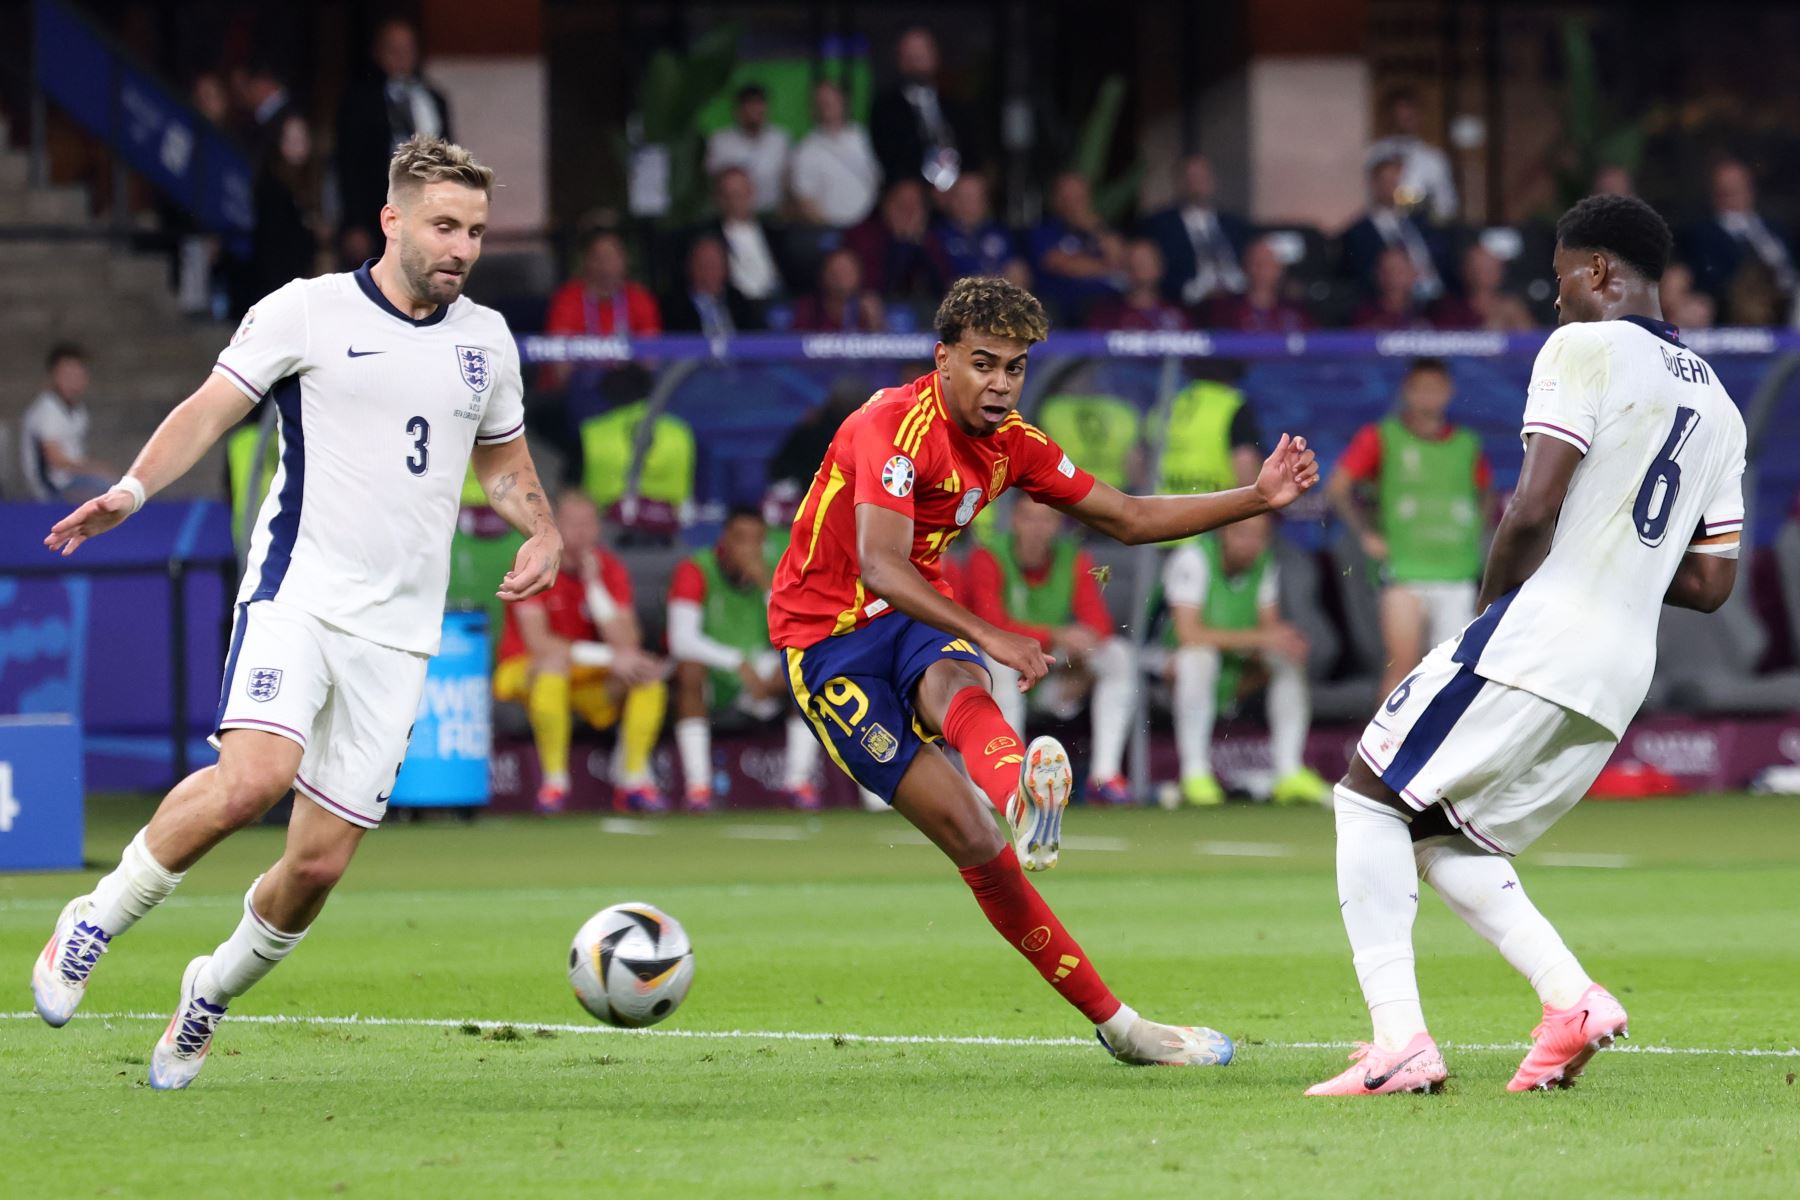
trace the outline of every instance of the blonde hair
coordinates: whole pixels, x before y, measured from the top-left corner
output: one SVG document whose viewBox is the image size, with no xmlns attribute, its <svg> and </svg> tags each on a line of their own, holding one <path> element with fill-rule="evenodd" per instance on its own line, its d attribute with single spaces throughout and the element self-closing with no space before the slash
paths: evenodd
<svg viewBox="0 0 1800 1200">
<path fill-rule="evenodd" d="M 467 148 L 427 134 L 416 134 L 396 148 L 391 160 L 389 171 L 388 203 L 393 204 L 402 193 L 415 193 L 427 183 L 454 182 L 470 188 L 479 188 L 491 198 L 494 178 L 493 170 L 477 161 Z"/>
</svg>

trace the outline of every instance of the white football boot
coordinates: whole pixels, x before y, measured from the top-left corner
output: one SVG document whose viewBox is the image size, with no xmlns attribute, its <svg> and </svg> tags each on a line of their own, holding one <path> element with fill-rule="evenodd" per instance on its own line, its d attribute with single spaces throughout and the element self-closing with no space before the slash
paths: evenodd
<svg viewBox="0 0 1800 1200">
<path fill-rule="evenodd" d="M 1102 1046 L 1120 1062 L 1137 1066 L 1225 1066 L 1233 1060 L 1235 1047 L 1232 1040 L 1222 1033 L 1205 1027 L 1180 1027 L 1161 1024 L 1138 1017 L 1118 1046 L 1097 1029 L 1096 1035 Z"/>
<path fill-rule="evenodd" d="M 169 1025 L 153 1051 L 148 1080 L 150 1088 L 161 1090 L 185 1089 L 198 1074 L 203 1066 L 219 1021 L 226 1015 L 227 1005 L 214 1003 L 196 993 L 197 979 L 211 955 L 194 958 L 184 972 L 178 1006 Z"/>
<path fill-rule="evenodd" d="M 93 909 L 90 895 L 72 899 L 60 913 L 52 936 L 33 966 L 32 987 L 36 1010 L 45 1022 L 55 1028 L 67 1023 L 83 1000 L 92 970 L 109 946 L 112 936 L 87 920 Z"/>
<path fill-rule="evenodd" d="M 1058 860 L 1062 820 L 1072 789 L 1072 771 L 1068 754 L 1056 737 L 1040 736 L 1031 741 L 1021 762 L 1019 786 L 1007 807 L 1006 817 L 1013 831 L 1016 855 L 1026 871 L 1041 871 L 1053 868 Z"/>
</svg>

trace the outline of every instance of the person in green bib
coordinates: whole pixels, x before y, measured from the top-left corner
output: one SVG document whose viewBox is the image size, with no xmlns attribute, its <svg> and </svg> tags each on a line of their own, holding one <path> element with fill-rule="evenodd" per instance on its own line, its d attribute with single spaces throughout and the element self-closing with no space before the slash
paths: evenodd
<svg viewBox="0 0 1800 1200">
<path fill-rule="evenodd" d="M 816 809 L 820 801 L 815 776 L 819 746 L 802 715 L 787 704 L 787 680 L 769 638 L 767 604 L 771 567 L 768 528 L 758 508 L 744 507 L 731 511 L 714 546 L 698 552 L 676 567 L 668 592 L 668 640 L 670 656 L 675 662 L 675 737 L 686 786 L 686 805 L 690 811 L 709 811 L 714 801 L 711 729 L 714 714 L 734 707 L 759 721 L 771 721 L 787 712 L 784 789 L 795 808 Z"/>
<path fill-rule="evenodd" d="M 1092 803 L 1123 804 L 1133 800 L 1121 766 L 1133 714 L 1137 669 L 1133 648 L 1119 633 L 1102 595 L 1091 557 L 1067 530 L 1060 512 L 1020 495 L 1013 505 L 1011 533 L 973 551 L 959 590 L 972 612 L 1001 629 L 1033 636 L 1058 661 L 1050 676 L 1028 694 L 1019 691 L 1016 672 L 995 661 L 989 664 L 993 696 L 1014 730 L 1025 731 L 1027 702 L 1065 721 L 1074 716 L 1088 698 L 1092 725 L 1087 797 Z"/>
<path fill-rule="evenodd" d="M 1166 494 L 1224 490 L 1254 481 L 1264 456 L 1258 423 L 1241 390 L 1228 380 L 1237 370 L 1231 364 L 1200 359 L 1191 369 L 1196 377 L 1172 398 L 1167 427 L 1162 433 L 1158 490 Z"/>
<path fill-rule="evenodd" d="M 1182 799 L 1192 806 L 1214 806 L 1224 803 L 1224 791 L 1212 770 L 1211 745 L 1217 711 L 1266 683 L 1265 705 L 1270 733 L 1271 799 L 1282 804 L 1323 804 L 1330 801 L 1331 785 L 1303 764 L 1303 750 L 1310 723 L 1310 699 L 1305 669 L 1308 646 L 1303 634 L 1280 616 L 1278 570 L 1271 553 L 1271 518 L 1258 515 L 1177 547 L 1163 565 L 1163 595 L 1171 617 L 1174 726 L 1180 762 Z"/>
<path fill-rule="evenodd" d="M 1448 366 L 1440 359 L 1419 359 L 1412 364 L 1402 382 L 1396 413 L 1359 431 L 1327 482 L 1326 497 L 1382 571 L 1381 620 L 1386 663 L 1381 694 L 1389 694 L 1434 645 L 1454 636 L 1473 619 L 1491 485 L 1491 470 L 1474 431 L 1451 424 L 1446 415 L 1455 394 Z"/>
</svg>

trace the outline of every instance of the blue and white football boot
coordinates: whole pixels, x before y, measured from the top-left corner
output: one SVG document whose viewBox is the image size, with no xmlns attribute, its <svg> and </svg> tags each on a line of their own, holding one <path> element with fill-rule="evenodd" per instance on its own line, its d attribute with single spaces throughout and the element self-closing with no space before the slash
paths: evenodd
<svg viewBox="0 0 1800 1200">
<path fill-rule="evenodd" d="M 203 1066 L 219 1021 L 226 1015 L 227 1005 L 213 1002 L 196 993 L 198 978 L 211 956 L 205 955 L 191 960 L 184 973 L 178 1007 L 169 1025 L 153 1051 L 148 1080 L 150 1087 L 159 1090 L 185 1089 L 198 1074 Z"/>
</svg>

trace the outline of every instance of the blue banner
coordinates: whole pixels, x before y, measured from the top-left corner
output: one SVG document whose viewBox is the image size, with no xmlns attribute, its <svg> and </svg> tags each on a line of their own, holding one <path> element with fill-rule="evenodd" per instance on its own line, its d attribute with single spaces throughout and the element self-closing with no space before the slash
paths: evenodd
<svg viewBox="0 0 1800 1200">
<path fill-rule="evenodd" d="M 491 707 L 487 613 L 480 610 L 449 610 L 445 615 L 439 653 L 431 662 L 406 758 L 389 799 L 394 807 L 481 806 L 489 800 L 490 715 Z"/>
<path fill-rule="evenodd" d="M 71 716 L 60 716 L 0 717 L 0 871 L 80 869 L 83 862 L 83 776 L 80 726 Z"/>
</svg>

